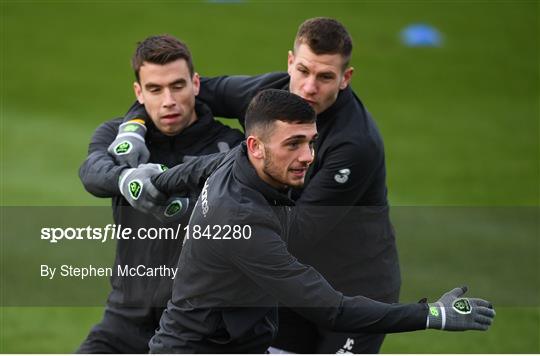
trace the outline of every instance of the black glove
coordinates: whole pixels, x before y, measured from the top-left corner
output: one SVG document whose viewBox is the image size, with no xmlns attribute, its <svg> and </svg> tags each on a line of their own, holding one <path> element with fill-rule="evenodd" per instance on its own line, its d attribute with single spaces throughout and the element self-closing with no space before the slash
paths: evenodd
<svg viewBox="0 0 540 356">
<path fill-rule="evenodd" d="M 436 303 L 429 303 L 428 319 L 426 328 L 437 329 L 452 331 L 477 330 L 487 330 L 492 323 L 496 313 L 491 304 L 486 300 L 475 298 L 462 298 L 463 294 L 467 291 L 467 287 L 456 288 L 445 294 Z"/>
</svg>

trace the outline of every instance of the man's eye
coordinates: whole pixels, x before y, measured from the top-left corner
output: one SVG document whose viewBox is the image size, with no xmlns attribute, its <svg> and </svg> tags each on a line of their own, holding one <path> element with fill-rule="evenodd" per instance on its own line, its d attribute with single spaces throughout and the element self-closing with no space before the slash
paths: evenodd
<svg viewBox="0 0 540 356">
<path fill-rule="evenodd" d="M 174 87 L 173 85 L 173 90 L 180 90 L 184 88 L 186 86 L 182 85 L 175 85 Z"/>
<path fill-rule="evenodd" d="M 157 93 L 161 90 L 158 88 L 150 88 L 149 91 L 151 93 Z"/>
<path fill-rule="evenodd" d="M 290 142 L 289 144 L 288 142 L 288 147 L 292 149 L 294 149 L 298 148 L 299 144 L 298 142 Z"/>
<path fill-rule="evenodd" d="M 306 69 L 302 68 L 298 68 L 297 70 L 301 73 L 304 74 L 308 74 L 308 71 Z"/>
</svg>

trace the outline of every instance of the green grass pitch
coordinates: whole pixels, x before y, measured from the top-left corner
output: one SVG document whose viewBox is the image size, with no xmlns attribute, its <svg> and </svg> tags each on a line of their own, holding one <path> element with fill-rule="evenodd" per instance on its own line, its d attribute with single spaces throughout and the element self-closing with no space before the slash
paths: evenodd
<svg viewBox="0 0 540 356">
<path fill-rule="evenodd" d="M 389 194 L 400 254 L 403 280 L 402 301 L 413 302 L 425 296 L 432 300 L 448 289 L 466 282 L 472 294 L 493 300 L 498 315 L 490 332 L 445 333 L 429 331 L 388 336 L 382 350 L 386 353 L 540 353 L 539 101 L 539 10 L 537 1 L 475 1 L 465 2 L 379 1 L 291 2 L 273 1 L 208 2 L 50 1 L 16 2 L 1 1 L 0 143 L 1 221 L 1 266 L 0 353 L 68 353 L 74 351 L 92 326 L 101 319 L 102 306 L 31 306 L 5 298 L 10 269 L 17 268 L 26 274 L 25 266 L 43 258 L 36 241 L 10 240 L 6 209 L 12 206 L 107 206 L 107 201 L 94 198 L 84 191 L 76 173 L 84 158 L 91 133 L 102 121 L 122 115 L 134 100 L 129 60 L 137 42 L 150 34 L 169 33 L 185 40 L 193 53 L 196 70 L 204 76 L 224 74 L 255 74 L 286 69 L 286 57 L 298 25 L 307 17 L 332 16 L 345 23 L 355 40 L 352 64 L 355 68 L 352 86 L 374 116 L 385 139 Z M 407 48 L 400 43 L 399 31 L 411 23 L 428 23 L 442 32 L 443 42 L 439 48 Z M 38 298 L 39 293 L 28 279 L 18 283 Z M 112 263 L 112 248 L 102 257 Z"/>
</svg>

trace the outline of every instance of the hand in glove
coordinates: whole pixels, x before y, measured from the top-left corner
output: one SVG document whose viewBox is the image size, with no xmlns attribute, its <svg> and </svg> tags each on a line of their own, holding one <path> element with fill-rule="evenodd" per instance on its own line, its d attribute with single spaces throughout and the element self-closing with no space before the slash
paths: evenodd
<svg viewBox="0 0 540 356">
<path fill-rule="evenodd" d="M 463 296 L 467 290 L 467 287 L 456 288 L 445 294 L 436 303 L 429 303 L 428 319 L 426 328 L 454 331 L 475 330 L 487 330 L 491 324 L 496 313 L 489 302 L 482 299 L 474 298 L 464 298 Z"/>
<path fill-rule="evenodd" d="M 188 210 L 189 204 L 189 199 L 185 197 L 173 197 L 169 198 L 155 187 L 151 180 L 151 178 L 165 171 L 167 167 L 157 164 L 143 164 L 136 168 L 126 169 L 120 174 L 119 184 L 120 192 L 132 207 L 144 213 L 151 214 L 161 221 L 166 222 L 174 221 L 181 217 Z"/>
<path fill-rule="evenodd" d="M 149 150 L 146 146 L 145 141 L 146 127 L 143 120 L 139 119 L 135 119 L 126 122 L 120 125 L 118 133 L 115 139 L 108 148 L 109 155 L 113 156 L 118 165 L 126 164 L 131 167 L 137 167 L 141 164 L 147 162 L 150 156 Z"/>
</svg>

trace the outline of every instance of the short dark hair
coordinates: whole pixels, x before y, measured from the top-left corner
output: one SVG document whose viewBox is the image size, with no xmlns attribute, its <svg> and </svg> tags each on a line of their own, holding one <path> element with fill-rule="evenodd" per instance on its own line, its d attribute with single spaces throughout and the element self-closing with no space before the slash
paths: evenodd
<svg viewBox="0 0 540 356">
<path fill-rule="evenodd" d="M 284 90 L 272 89 L 267 89 L 259 92 L 251 101 L 247 109 L 245 117 L 245 130 L 246 136 L 252 135 L 254 131 L 260 131 L 262 136 L 267 136 L 271 129 L 273 123 L 278 120 L 289 123 L 314 123 L 316 120 L 316 114 L 312 107 L 304 100 L 299 96 Z"/>
<path fill-rule="evenodd" d="M 194 73 L 194 68 L 191 54 L 186 44 L 171 35 L 166 34 L 162 35 L 151 36 L 140 42 L 138 42 L 135 52 L 132 58 L 132 67 L 135 73 L 135 76 L 138 82 L 140 81 L 139 74 L 140 67 L 146 62 L 162 65 L 181 59 L 185 60 L 189 69 L 191 77 Z"/>
<path fill-rule="evenodd" d="M 317 55 L 326 54 L 340 54 L 344 59 L 344 69 L 348 66 L 352 53 L 353 46 L 351 37 L 346 28 L 341 23 L 334 19 L 324 17 L 310 18 L 301 24 L 296 35 L 294 46 L 295 50 L 302 43 L 307 44 L 312 51 Z"/>
</svg>

